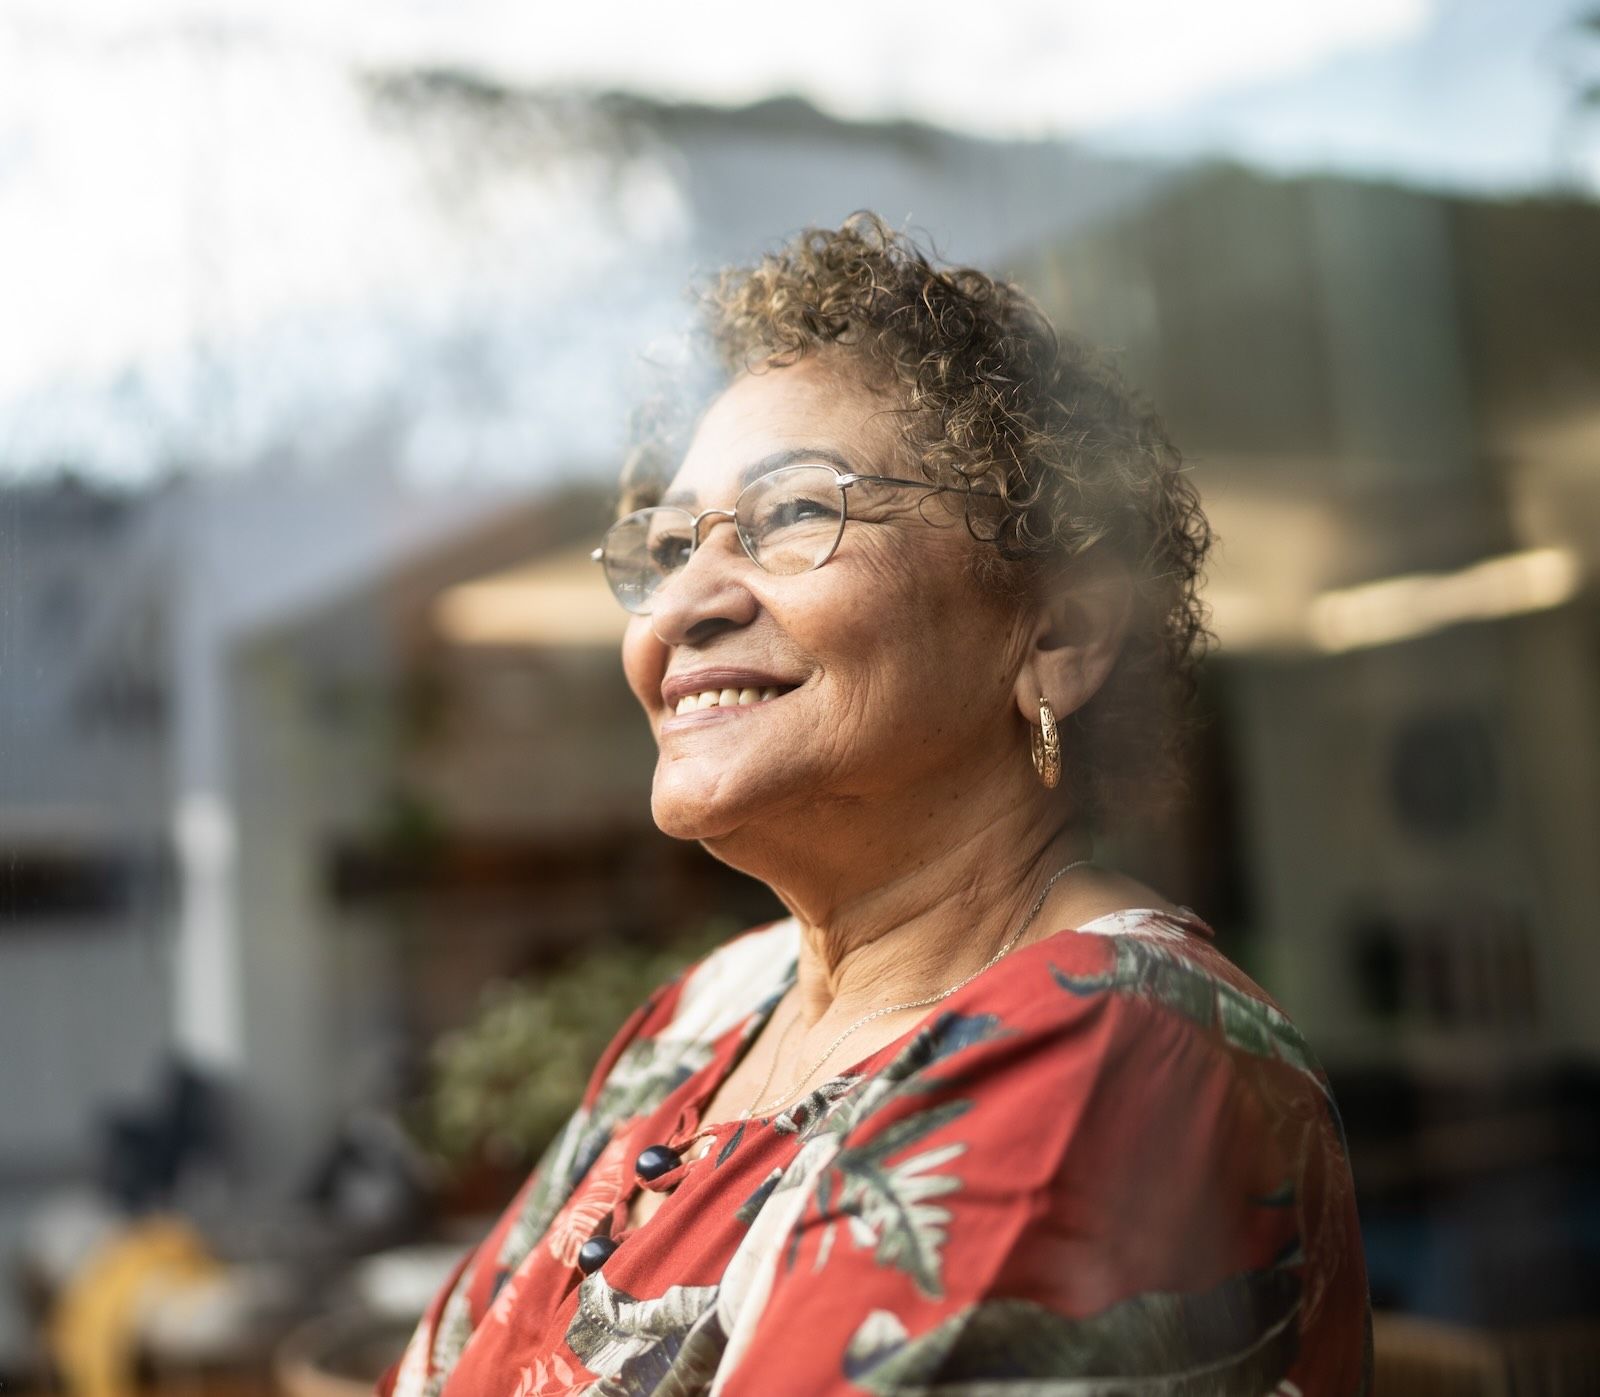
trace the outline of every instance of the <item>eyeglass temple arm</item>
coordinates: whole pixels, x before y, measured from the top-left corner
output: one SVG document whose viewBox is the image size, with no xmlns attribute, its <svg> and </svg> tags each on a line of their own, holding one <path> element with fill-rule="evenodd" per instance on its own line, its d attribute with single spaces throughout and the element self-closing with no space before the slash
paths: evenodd
<svg viewBox="0 0 1600 1397">
<path fill-rule="evenodd" d="M 873 483 L 901 485 L 938 493 L 959 493 L 993 498 L 998 497 L 995 491 L 975 486 L 938 485 L 927 481 L 920 481 L 903 478 L 851 473 L 846 473 L 838 475 L 838 483 L 842 489 L 857 483 Z"/>
<path fill-rule="evenodd" d="M 928 489 L 938 488 L 926 482 L 921 482 L 900 478 L 857 473 L 837 473 L 836 477 L 838 486 L 843 489 L 858 483 L 877 483 L 910 485 Z"/>
</svg>

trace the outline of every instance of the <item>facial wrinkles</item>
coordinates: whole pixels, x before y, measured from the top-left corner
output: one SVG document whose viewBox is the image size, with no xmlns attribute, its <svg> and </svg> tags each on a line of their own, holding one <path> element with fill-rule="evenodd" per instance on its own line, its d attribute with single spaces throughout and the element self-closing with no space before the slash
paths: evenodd
<svg viewBox="0 0 1600 1397">
<path fill-rule="evenodd" d="M 670 642 L 655 649 L 648 634 L 630 647 L 629 676 L 658 723 L 664 717 L 659 691 L 663 672 L 682 673 L 703 665 L 728 664 L 806 679 L 802 729 L 778 723 L 782 700 L 772 710 L 776 740 L 752 755 L 737 728 L 664 741 L 662 772 L 689 758 L 692 790 L 680 783 L 671 794 L 705 810 L 758 788 L 779 805 L 854 799 L 891 789 L 911 775 L 906 760 L 935 760 L 925 749 L 961 715 L 961 704 L 993 699 L 984 686 L 968 684 L 974 644 L 1000 662 L 990 610 L 976 596 L 960 553 L 968 541 L 958 518 L 918 506 L 929 498 L 914 491 L 863 484 L 850 491 L 851 516 L 837 554 L 818 572 L 779 578 L 759 572 L 740 550 L 729 525 L 707 521 L 702 546 L 673 585 L 700 589 L 679 599 Z M 823 393 L 790 368 L 745 389 L 712 412 L 671 489 L 694 495 L 698 508 L 731 506 L 745 464 L 800 445 L 834 447 L 862 472 L 915 475 L 898 464 L 896 420 L 848 381 Z M 723 628 L 691 641 L 695 622 L 721 617 Z M 720 764 L 715 743 L 724 742 L 728 764 Z"/>
<path fill-rule="evenodd" d="M 843 624 L 839 680 L 849 691 L 843 695 L 841 733 L 849 750 L 893 749 L 894 762 L 868 768 L 862 775 L 898 788 L 917 770 L 922 748 L 937 747 L 953 711 L 959 719 L 963 703 L 979 699 L 984 685 L 963 682 L 961 660 L 970 662 L 971 622 L 965 611 L 975 601 L 940 568 L 925 566 L 932 540 L 909 535 L 897 528 L 885 531 L 855 558 L 859 594 L 869 598 L 858 613 Z"/>
<path fill-rule="evenodd" d="M 731 661 L 806 678 L 804 701 L 814 722 L 752 758 L 762 769 L 753 775 L 782 803 L 855 800 L 899 779 L 892 764 L 880 758 L 914 716 L 905 710 L 907 680 L 925 658 L 901 636 L 887 649 L 880 644 L 882 618 L 870 598 L 886 596 L 903 609 L 909 580 L 904 568 L 892 565 L 891 548 L 880 546 L 828 565 L 834 572 L 764 581 L 771 607 L 762 606 L 750 626 L 716 636 L 703 646 L 681 647 L 671 667 L 679 671 Z M 735 795 L 739 784 L 738 753 L 733 752 L 734 766 L 726 769 L 712 760 L 702 779 L 703 803 L 708 809 Z M 814 594 L 803 609 L 775 595 L 798 584 Z M 668 744 L 668 767 L 680 756 L 703 760 L 703 753 Z M 804 780 L 789 780 L 785 773 L 804 771 Z"/>
</svg>

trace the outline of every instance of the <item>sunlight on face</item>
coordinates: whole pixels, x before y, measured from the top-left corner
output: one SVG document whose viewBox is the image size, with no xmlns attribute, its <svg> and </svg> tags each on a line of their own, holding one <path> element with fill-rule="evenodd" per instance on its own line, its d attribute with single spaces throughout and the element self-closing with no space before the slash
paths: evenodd
<svg viewBox="0 0 1600 1397">
<path fill-rule="evenodd" d="M 844 802 L 933 803 L 958 796 L 1000 744 L 1015 745 L 1010 690 L 1022 644 L 1013 610 L 980 587 L 971 576 L 973 541 L 943 498 L 864 484 L 853 488 L 849 520 L 834 556 L 822 567 L 793 576 L 769 575 L 748 558 L 728 523 L 707 521 L 700 549 L 657 595 L 650 616 L 632 620 L 622 650 L 628 679 L 652 724 L 660 748 L 653 793 L 655 819 L 668 834 L 711 841 Z M 864 474 L 907 475 L 893 403 L 816 359 L 740 378 L 709 409 L 667 494 L 688 509 L 731 508 L 751 464 L 802 450 Z M 683 699 L 711 693 L 720 697 L 688 711 Z"/>
</svg>

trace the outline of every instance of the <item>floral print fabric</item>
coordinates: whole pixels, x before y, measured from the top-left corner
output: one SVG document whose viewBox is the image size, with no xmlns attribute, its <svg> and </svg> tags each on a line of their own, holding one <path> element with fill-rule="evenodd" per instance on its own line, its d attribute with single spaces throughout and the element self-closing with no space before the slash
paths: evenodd
<svg viewBox="0 0 1600 1397">
<path fill-rule="evenodd" d="M 622 1028 L 596 1070 L 581 1105 L 485 1242 L 462 1263 L 423 1317 L 403 1358 L 380 1384 L 380 1397 L 491 1397 L 860 1394 L 996 1397 L 1366 1393 L 1371 1385 L 1371 1322 L 1356 1212 L 1338 1117 L 1323 1074 L 1289 1019 L 1212 945 L 1199 918 L 1133 910 L 1025 945 L 936 1007 L 919 1026 L 771 1120 L 703 1122 L 699 1113 L 794 979 L 799 932 L 789 920 L 738 937 L 652 997 Z M 655 1180 L 641 1179 L 634 1162 L 648 1146 L 710 1140 L 704 1153 Z M 664 1195 L 648 1223 L 628 1229 L 629 1203 L 646 1186 Z M 576 1264 L 584 1242 L 599 1235 L 617 1246 L 589 1275 Z"/>
</svg>

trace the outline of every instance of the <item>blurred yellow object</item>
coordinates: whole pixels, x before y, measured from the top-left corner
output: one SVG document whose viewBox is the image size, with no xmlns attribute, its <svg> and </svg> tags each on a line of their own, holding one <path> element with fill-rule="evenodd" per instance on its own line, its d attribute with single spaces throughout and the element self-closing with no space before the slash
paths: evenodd
<svg viewBox="0 0 1600 1397">
<path fill-rule="evenodd" d="M 155 1302 L 214 1278 L 224 1269 L 209 1253 L 197 1232 L 181 1219 L 157 1216 L 134 1223 L 104 1244 L 66 1285 L 53 1310 L 49 1325 L 49 1345 L 65 1389 L 76 1397 L 128 1397 L 136 1388 L 137 1335 L 140 1317 Z"/>
</svg>

